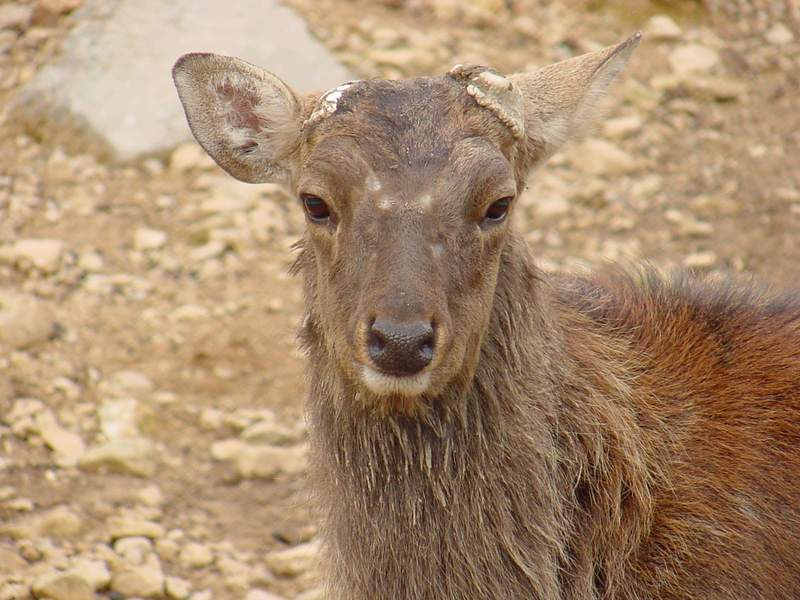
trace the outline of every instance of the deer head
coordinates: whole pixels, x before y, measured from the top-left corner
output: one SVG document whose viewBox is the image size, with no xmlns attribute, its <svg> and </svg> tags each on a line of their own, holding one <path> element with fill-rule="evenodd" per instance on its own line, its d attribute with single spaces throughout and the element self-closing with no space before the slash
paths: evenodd
<svg viewBox="0 0 800 600">
<path fill-rule="evenodd" d="M 280 182 L 289 189 L 308 218 L 299 262 L 306 278 L 307 318 L 342 378 L 368 403 L 385 408 L 418 406 L 423 398 L 432 399 L 453 381 L 470 379 L 488 323 L 502 254 L 511 237 L 509 219 L 528 174 L 593 118 L 599 100 L 622 69 L 641 38 L 638 33 L 621 44 L 545 67 L 535 72 L 504 76 L 486 67 L 458 65 L 445 75 L 401 81 L 351 81 L 323 94 L 300 95 L 276 76 L 235 58 L 206 54 L 187 54 L 174 65 L 173 76 L 191 128 L 198 141 L 221 167 L 238 179 L 251 183 Z"/>
</svg>

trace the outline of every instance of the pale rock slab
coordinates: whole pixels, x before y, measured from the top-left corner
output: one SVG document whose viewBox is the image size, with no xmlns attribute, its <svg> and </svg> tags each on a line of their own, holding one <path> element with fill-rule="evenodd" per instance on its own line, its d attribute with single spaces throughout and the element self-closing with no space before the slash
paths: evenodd
<svg viewBox="0 0 800 600">
<path fill-rule="evenodd" d="M 65 43 L 60 59 L 40 71 L 18 96 L 12 110 L 12 119 L 52 143 L 62 145 L 72 151 L 89 151 L 119 161 L 128 161 L 142 156 L 163 153 L 191 138 L 171 77 L 171 67 L 180 55 L 190 52 L 212 52 L 236 57 L 270 70 L 301 91 L 325 90 L 354 78 L 309 32 L 303 19 L 277 0 L 241 0 L 233 4 L 214 0 L 88 0 L 74 15 L 76 24 Z M 13 27 L 23 27 L 30 16 L 20 13 L 6 16 L 5 21 Z"/>
</svg>

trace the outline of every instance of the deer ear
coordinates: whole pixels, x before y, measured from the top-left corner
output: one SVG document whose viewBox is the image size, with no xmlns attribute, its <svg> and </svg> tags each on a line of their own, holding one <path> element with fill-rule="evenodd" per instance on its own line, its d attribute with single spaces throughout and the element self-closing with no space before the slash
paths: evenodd
<svg viewBox="0 0 800 600">
<path fill-rule="evenodd" d="M 293 90 L 276 76 L 238 59 L 211 54 L 194 53 L 181 56 L 171 72 L 191 130 L 198 142 L 221 167 L 237 179 L 250 183 L 276 182 L 287 183 L 296 164 L 303 115 L 302 102 Z"/>
<path fill-rule="evenodd" d="M 637 33 L 620 44 L 544 67 L 534 72 L 510 75 L 511 82 L 522 92 L 524 103 L 524 117 L 526 142 L 533 164 L 549 157 L 570 137 L 578 133 L 592 121 L 598 111 L 598 103 L 603 97 L 611 84 L 624 68 L 629 58 L 640 42 L 641 34 Z"/>
</svg>

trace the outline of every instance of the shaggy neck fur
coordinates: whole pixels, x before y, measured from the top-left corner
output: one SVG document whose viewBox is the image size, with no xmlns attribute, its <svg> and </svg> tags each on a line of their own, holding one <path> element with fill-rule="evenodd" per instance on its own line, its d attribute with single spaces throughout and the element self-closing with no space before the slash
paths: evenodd
<svg viewBox="0 0 800 600">
<path fill-rule="evenodd" d="M 598 339 L 570 340 L 559 321 L 580 318 L 577 314 L 565 315 L 549 284 L 541 279 L 522 244 L 512 241 L 504 253 L 490 323 L 473 377 L 466 381 L 454 381 L 440 397 L 430 400 L 428 412 L 418 417 L 398 417 L 374 413 L 353 401 L 353 393 L 336 369 L 312 315 L 307 320 L 303 334 L 313 366 L 310 404 L 314 473 L 323 521 L 330 597 L 345 600 L 460 600 L 603 598 L 613 593 L 621 569 L 647 527 L 649 500 L 646 460 L 636 442 L 634 418 L 617 407 L 629 392 L 613 348 L 601 347 Z M 587 361 L 596 361 L 591 382 L 581 374 L 581 351 Z M 313 268 L 304 267 L 307 293 L 313 293 Z M 596 369 L 597 353 L 605 354 L 606 372 Z M 578 356 L 566 347 L 578 344 Z"/>
</svg>

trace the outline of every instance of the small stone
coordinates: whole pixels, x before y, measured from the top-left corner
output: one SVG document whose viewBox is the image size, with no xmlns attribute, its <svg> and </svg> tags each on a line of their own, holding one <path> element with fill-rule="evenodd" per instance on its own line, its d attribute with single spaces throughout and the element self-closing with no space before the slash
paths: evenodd
<svg viewBox="0 0 800 600">
<path fill-rule="evenodd" d="M 38 0 L 37 2 L 36 9 L 37 13 L 41 11 L 51 16 L 55 17 L 70 13 L 77 9 L 83 4 L 83 0 Z"/>
<path fill-rule="evenodd" d="M 560 196 L 543 196 L 536 199 L 534 203 L 534 209 L 537 216 L 544 217 L 555 217 L 564 215 L 570 213 L 570 203 L 564 198 Z"/>
<path fill-rule="evenodd" d="M 32 267 L 44 273 L 49 274 L 56 272 L 59 268 L 64 250 L 64 241 L 52 239 L 21 239 L 15 242 L 12 250 L 13 262 L 19 268 L 26 271 Z"/>
<path fill-rule="evenodd" d="M 175 173 L 182 173 L 197 168 L 201 168 L 209 165 L 209 159 L 203 148 L 196 143 L 186 143 L 178 146 L 170 155 L 169 166 L 170 170 Z"/>
<path fill-rule="evenodd" d="M 32 7 L 11 3 L 5 3 L 0 6 L 0 30 L 5 29 L 9 29 L 24 30 L 29 26 L 33 12 Z"/>
<path fill-rule="evenodd" d="M 212 240 L 191 250 L 189 258 L 194 262 L 200 262 L 219 257 L 227 250 L 227 244 L 219 240 Z"/>
<path fill-rule="evenodd" d="M 315 565 L 319 552 L 319 546 L 318 542 L 308 542 L 288 549 L 270 552 L 266 554 L 265 559 L 266 563 L 275 575 L 283 577 L 295 577 L 312 569 Z"/>
<path fill-rule="evenodd" d="M 672 51 L 668 56 L 668 60 L 674 73 L 680 77 L 684 77 L 696 74 L 706 74 L 712 71 L 720 62 L 719 54 L 714 49 L 698 44 L 693 43 L 680 46 Z"/>
<path fill-rule="evenodd" d="M 90 448 L 81 458 L 78 465 L 83 469 L 91 472 L 104 471 L 146 477 L 150 477 L 155 473 L 156 465 L 154 458 L 155 450 L 152 442 L 145 438 L 121 438 Z"/>
<path fill-rule="evenodd" d="M 168 597 L 175 600 L 185 600 L 191 595 L 191 584 L 185 579 L 177 577 L 166 577 L 165 582 L 165 591 Z"/>
<path fill-rule="evenodd" d="M 670 41 L 678 39 L 683 35 L 682 30 L 672 18 L 667 15 L 659 14 L 650 18 L 644 26 L 644 31 L 646 39 L 662 41 Z"/>
<path fill-rule="evenodd" d="M 160 562 L 156 556 L 150 554 L 143 565 L 123 565 L 120 570 L 113 575 L 111 582 L 111 589 L 125 597 L 158 598 L 162 596 L 164 591 L 164 576 Z"/>
<path fill-rule="evenodd" d="M 324 588 L 318 587 L 306 591 L 296 596 L 294 600 L 326 600 L 326 596 Z"/>
<path fill-rule="evenodd" d="M 26 516 L 18 520 L 7 523 L 0 524 L 0 533 L 19 540 L 30 539 L 41 537 L 51 537 L 65 539 L 73 537 L 79 534 L 83 528 L 83 524 L 80 518 L 66 506 L 57 506 L 49 510 Z"/>
<path fill-rule="evenodd" d="M 206 319 L 210 316 L 209 310 L 200 305 L 192 304 L 184 304 L 173 310 L 170 316 L 177 321 L 196 321 Z"/>
<path fill-rule="evenodd" d="M 141 399 L 148 396 L 155 388 L 155 386 L 151 379 L 142 373 L 135 371 L 126 370 L 113 373 L 109 378 L 101 383 L 100 387 L 102 394 L 116 398 L 122 398 L 131 397 Z"/>
<path fill-rule="evenodd" d="M 25 295 L 6 289 L 0 289 L 0 344 L 10 349 L 24 349 L 46 341 L 51 337 L 56 329 L 56 323 L 53 310 L 50 305 L 34 297 Z"/>
<path fill-rule="evenodd" d="M 618 175 L 626 173 L 636 168 L 636 162 L 633 156 L 608 141 L 597 138 L 589 138 L 576 148 L 570 156 L 571 163 L 578 168 L 595 175 Z"/>
<path fill-rule="evenodd" d="M 133 438 L 141 436 L 138 424 L 138 401 L 133 398 L 123 398 L 105 401 L 100 407 L 97 412 L 100 423 L 100 429 L 107 439 L 111 440 L 123 438 Z"/>
<path fill-rule="evenodd" d="M 263 590 L 257 589 L 251 589 L 246 593 L 244 600 L 285 600 L 285 598 L 269 592 Z"/>
<path fill-rule="evenodd" d="M 131 516 L 117 516 L 109 519 L 108 526 L 109 534 L 113 540 L 126 537 L 144 537 L 154 539 L 162 537 L 165 533 L 164 527 L 157 523 L 144 519 Z"/>
<path fill-rule="evenodd" d="M 28 567 L 28 562 L 12 548 L 4 544 L 0 543 L 0 575 L 12 575 L 20 573 Z"/>
<path fill-rule="evenodd" d="M 199 543 L 192 542 L 183 547 L 179 556 L 180 562 L 185 566 L 189 568 L 197 569 L 209 566 L 214 562 L 214 555 L 212 551 L 209 547 Z"/>
<path fill-rule="evenodd" d="M 38 577 L 33 583 L 32 588 L 35 595 L 40 598 L 47 598 L 50 600 L 94 600 L 95 596 L 93 586 L 78 574 L 68 571 L 66 572 L 52 572 L 46 573 Z"/>
<path fill-rule="evenodd" d="M 101 560 L 85 558 L 79 558 L 73 562 L 68 571 L 88 582 L 92 589 L 96 591 L 105 588 L 111 582 L 111 575 L 105 562 Z"/>
<path fill-rule="evenodd" d="M 712 251 L 704 251 L 692 253 L 686 256 L 683 261 L 684 265 L 690 268 L 705 269 L 714 265 L 717 260 L 716 254 Z"/>
<path fill-rule="evenodd" d="M 644 124 L 643 119 L 637 115 L 631 115 L 607 120 L 603 125 L 603 132 L 606 137 L 620 139 L 641 131 Z"/>
<path fill-rule="evenodd" d="M 701 99 L 710 99 L 722 102 L 734 100 L 744 95 L 747 90 L 747 86 L 742 82 L 729 77 L 713 76 L 688 76 L 683 79 L 683 84 L 690 94 Z"/>
<path fill-rule="evenodd" d="M 81 254 L 78 259 L 78 267 L 89 272 L 97 272 L 103 270 L 105 263 L 103 257 L 97 252 L 90 251 Z"/>
<path fill-rule="evenodd" d="M 229 460 L 233 461 L 239 474 L 245 478 L 272 478 L 281 473 L 290 474 L 297 474 L 303 472 L 307 467 L 306 447 L 302 445 L 286 448 L 263 445 L 251 445 L 236 439 L 230 439 L 212 444 L 212 456 L 218 460 Z"/>
<path fill-rule="evenodd" d="M 794 41 L 794 34 L 787 26 L 782 23 L 778 22 L 767 31 L 764 38 L 771 44 L 777 46 L 783 46 L 789 44 Z"/>
<path fill-rule="evenodd" d="M 137 495 L 140 502 L 149 507 L 156 507 L 161 506 L 164 502 L 164 497 L 158 485 L 152 484 L 140 490 Z"/>
<path fill-rule="evenodd" d="M 282 446 L 282 445 L 295 444 L 301 439 L 302 434 L 295 429 L 290 428 L 271 420 L 262 420 L 254 423 L 247 427 L 241 434 L 241 439 L 251 444 L 262 444 Z"/>
<path fill-rule="evenodd" d="M 119 538 L 113 544 L 114 551 L 129 565 L 142 565 L 153 552 L 153 544 L 149 538 L 138 536 L 133 537 Z"/>
<path fill-rule="evenodd" d="M 137 229 L 134 235 L 134 247 L 139 250 L 143 251 L 159 249 L 163 247 L 167 241 L 167 235 L 164 231 L 143 227 L 142 227 Z"/>
<path fill-rule="evenodd" d="M 61 466 L 76 466 L 80 458 L 85 453 L 85 445 L 81 436 L 66 429 L 59 425 L 54 416 L 49 410 L 36 415 L 35 426 L 45 443 L 52 449 L 56 456 L 56 462 Z"/>
</svg>

